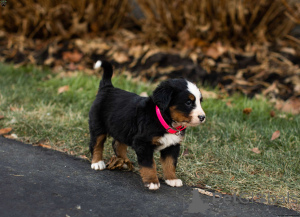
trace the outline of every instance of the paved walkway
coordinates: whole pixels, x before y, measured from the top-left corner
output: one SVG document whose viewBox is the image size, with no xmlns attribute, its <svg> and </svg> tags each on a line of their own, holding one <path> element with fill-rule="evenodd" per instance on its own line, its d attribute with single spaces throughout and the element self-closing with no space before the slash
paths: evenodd
<svg viewBox="0 0 300 217">
<path fill-rule="evenodd" d="M 282 208 L 255 203 L 244 204 L 239 202 L 226 204 L 221 200 L 214 203 L 212 198 L 192 191 L 191 187 L 172 188 L 162 183 L 158 191 L 150 191 L 143 187 L 140 177 L 135 173 L 123 171 L 93 171 L 88 162 L 56 151 L 36 147 L 0 137 L 0 217 L 9 217 L 59 216 L 128 216 L 132 217 L 137 216 L 239 216 L 243 217 L 252 216 L 300 216 L 297 212 Z"/>
</svg>

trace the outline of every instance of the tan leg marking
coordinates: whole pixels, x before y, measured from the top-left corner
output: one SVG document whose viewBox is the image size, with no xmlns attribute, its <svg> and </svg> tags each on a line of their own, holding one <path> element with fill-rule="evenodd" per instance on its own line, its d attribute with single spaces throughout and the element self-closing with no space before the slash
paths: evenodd
<svg viewBox="0 0 300 217">
<path fill-rule="evenodd" d="M 164 159 L 161 158 L 161 161 L 166 184 L 173 187 L 181 187 L 183 185 L 181 180 L 176 177 L 175 170 L 176 169 L 174 165 L 174 159 L 171 157 L 169 156 Z"/>
<path fill-rule="evenodd" d="M 125 159 L 128 159 L 127 154 L 127 148 L 128 146 L 124 144 L 119 142 L 120 141 L 115 141 L 115 142 L 114 146 L 117 157 Z"/>
<path fill-rule="evenodd" d="M 163 170 L 164 176 L 164 177 L 166 180 L 173 179 L 177 179 L 175 172 L 175 168 L 176 169 L 174 165 L 174 161 L 172 157 L 169 156 L 164 159 L 161 158 L 161 162 Z"/>
<path fill-rule="evenodd" d="M 93 154 L 92 163 L 96 163 L 102 160 L 103 160 L 103 151 L 104 143 L 106 139 L 106 134 L 101 134 L 103 135 L 98 136 L 96 143 L 93 150 Z"/>
<path fill-rule="evenodd" d="M 159 183 L 158 177 L 157 176 L 156 165 L 153 159 L 153 166 L 151 168 L 149 167 L 140 166 L 140 174 L 145 185 L 146 184 L 155 183 Z"/>
</svg>

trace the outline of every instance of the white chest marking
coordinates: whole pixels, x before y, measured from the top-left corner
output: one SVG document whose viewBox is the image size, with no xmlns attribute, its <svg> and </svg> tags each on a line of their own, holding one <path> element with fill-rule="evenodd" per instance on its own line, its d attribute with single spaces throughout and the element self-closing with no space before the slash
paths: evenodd
<svg viewBox="0 0 300 217">
<path fill-rule="evenodd" d="M 158 141 L 161 145 L 156 148 L 155 150 L 158 151 L 162 150 L 172 145 L 174 145 L 178 144 L 182 141 L 183 137 L 179 135 L 166 133 L 163 137 L 161 137 Z"/>
</svg>

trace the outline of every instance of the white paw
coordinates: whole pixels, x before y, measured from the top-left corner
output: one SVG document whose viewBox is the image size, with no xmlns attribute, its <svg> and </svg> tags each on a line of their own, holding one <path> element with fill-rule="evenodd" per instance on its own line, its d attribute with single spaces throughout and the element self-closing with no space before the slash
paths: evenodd
<svg viewBox="0 0 300 217">
<path fill-rule="evenodd" d="M 149 190 L 155 190 L 159 189 L 160 185 L 160 183 L 149 183 L 151 184 L 147 184 L 146 187 L 148 187 Z"/>
<path fill-rule="evenodd" d="M 175 187 L 179 187 L 183 186 L 182 180 L 178 179 L 168 179 L 170 180 L 165 180 L 166 184 L 168 184 L 170 186 Z"/>
<path fill-rule="evenodd" d="M 105 161 L 100 161 L 96 163 L 92 163 L 91 166 L 91 168 L 95 170 L 103 170 L 107 167 L 106 166 L 104 162 Z"/>
</svg>

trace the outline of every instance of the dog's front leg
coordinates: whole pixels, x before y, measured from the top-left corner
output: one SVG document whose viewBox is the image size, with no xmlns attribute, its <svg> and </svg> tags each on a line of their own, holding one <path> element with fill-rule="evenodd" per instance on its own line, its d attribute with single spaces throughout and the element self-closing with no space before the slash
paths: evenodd
<svg viewBox="0 0 300 217">
<path fill-rule="evenodd" d="M 155 162 L 153 158 L 153 149 L 150 144 L 148 145 L 139 145 L 135 150 L 137 155 L 139 167 L 140 167 L 140 174 L 142 178 L 142 180 L 145 186 L 149 188 L 149 190 L 155 190 L 159 189 L 160 185 L 157 175 L 156 166 Z"/>
<path fill-rule="evenodd" d="M 175 173 L 177 163 L 177 159 L 179 155 L 180 148 L 180 144 L 176 144 L 178 145 L 173 145 L 161 150 L 161 158 L 160 158 L 162 165 L 164 176 L 166 184 L 167 184 L 173 187 L 180 187 L 183 185 L 181 180 L 177 178 L 176 174 Z"/>
</svg>

